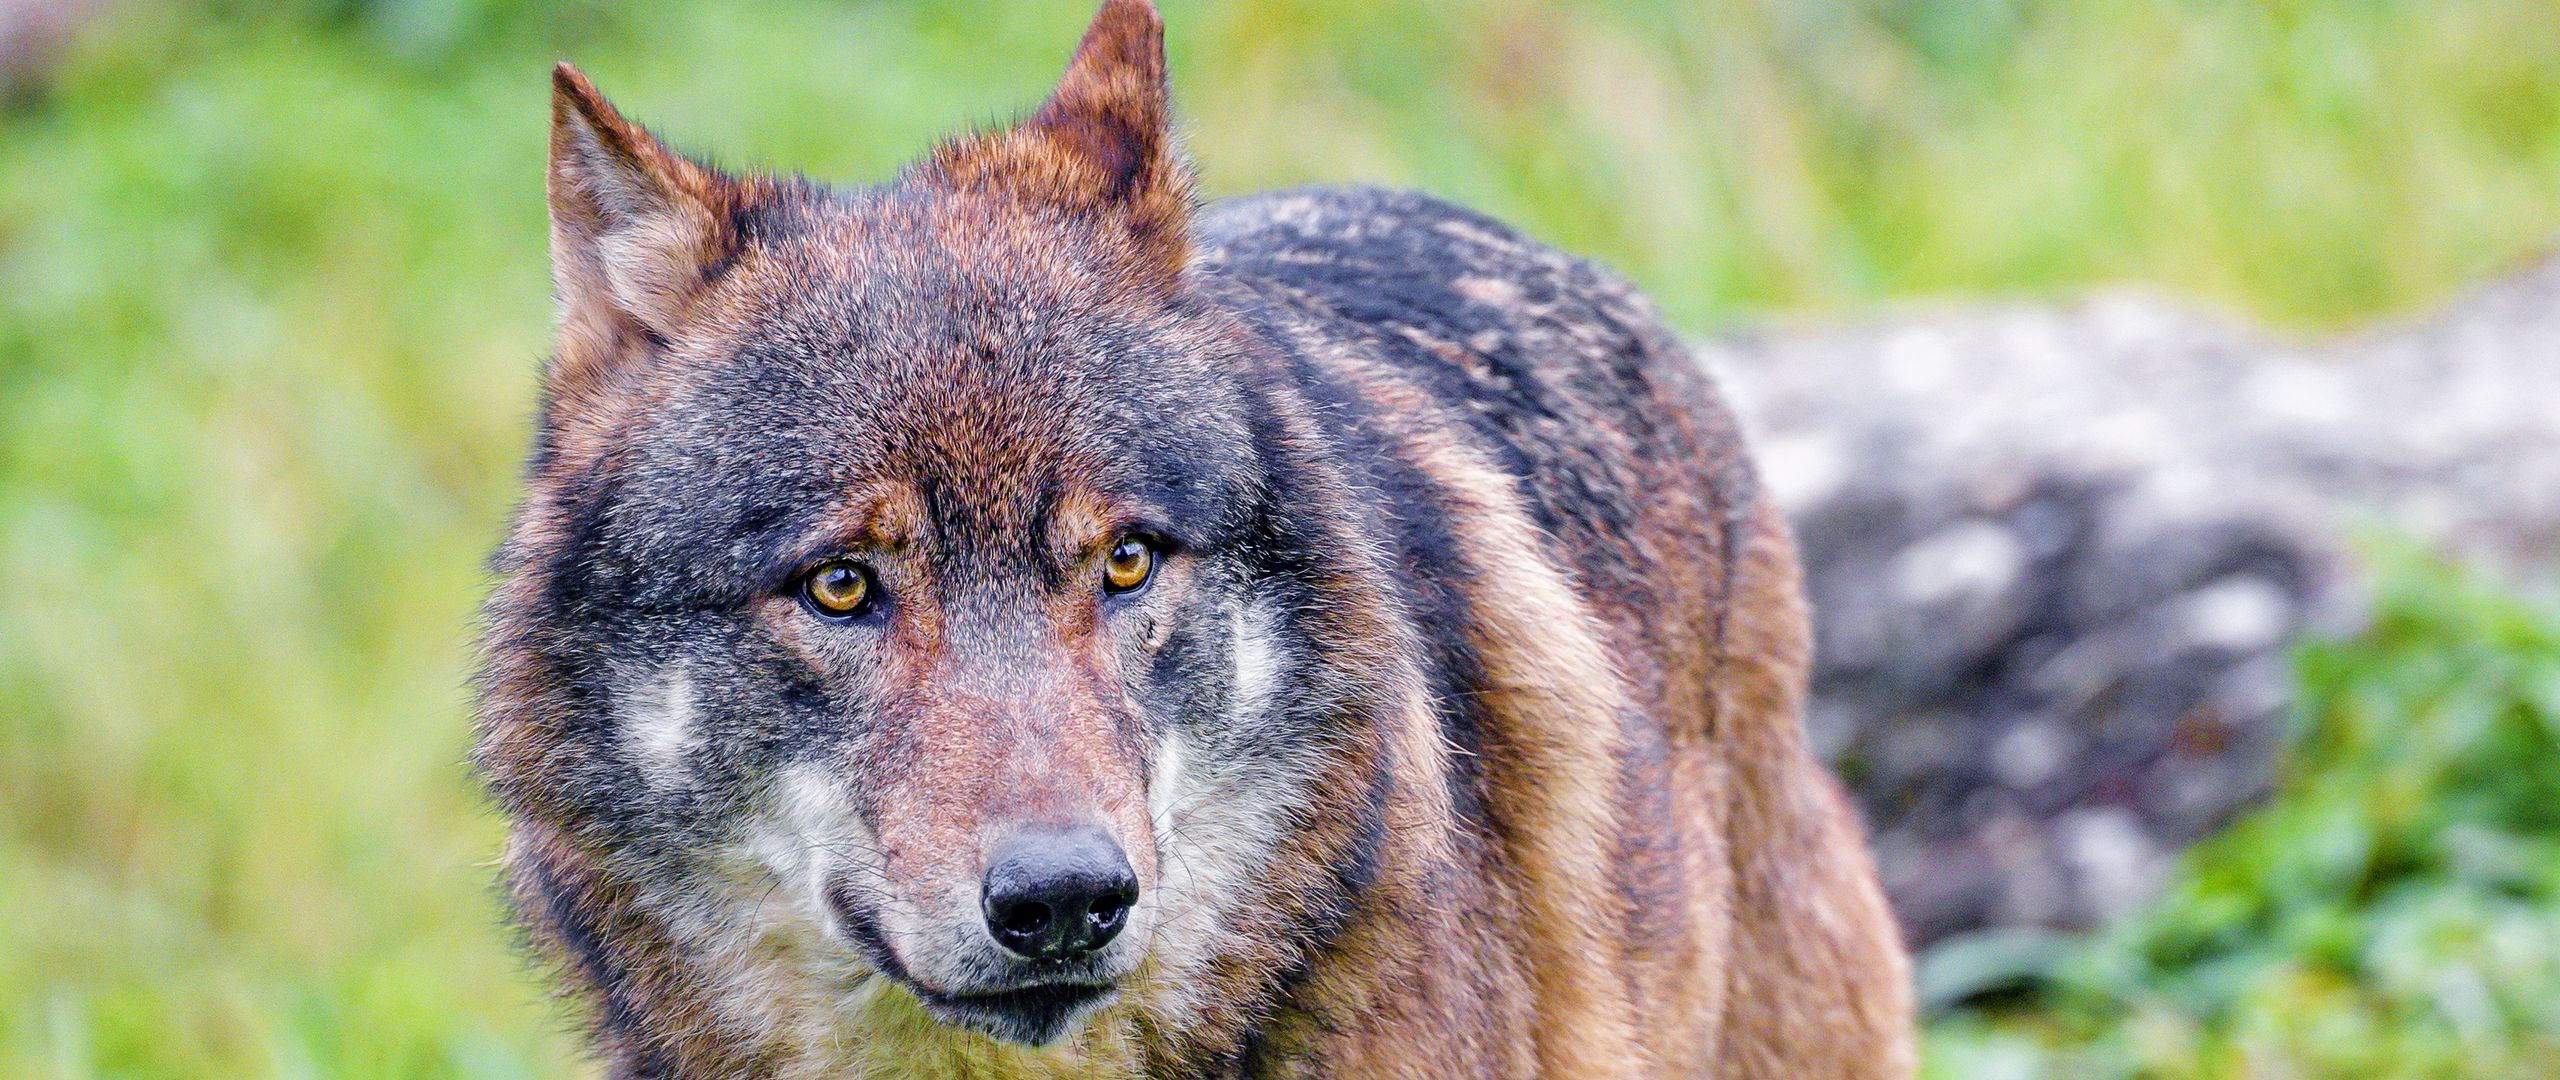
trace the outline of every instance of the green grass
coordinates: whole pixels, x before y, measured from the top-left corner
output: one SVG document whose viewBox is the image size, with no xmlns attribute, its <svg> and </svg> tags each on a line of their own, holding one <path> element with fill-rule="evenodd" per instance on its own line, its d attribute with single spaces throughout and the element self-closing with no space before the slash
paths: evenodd
<svg viewBox="0 0 2560 1080">
<path fill-rule="evenodd" d="M 554 1076 L 573 1068 L 548 1006 L 511 956 L 486 889 L 497 832 L 463 775 L 470 620 L 512 484 L 547 324 L 540 185 L 546 64 L 566 55 L 679 145 L 845 181 L 879 177 L 951 126 L 1000 120 L 1043 93 L 1089 5 L 750 0 L 712 10 L 670 0 L 519 6 L 491 1 L 124 3 L 114 23 L 71 52 L 52 91 L 0 111 L 0 1076 Z M 2142 281 L 2298 328 L 2334 327 L 2421 308 L 2536 251 L 2560 226 L 2560 13 L 2541 0 L 1751 2 L 1314 0 L 1222 5 L 1167 0 L 1180 103 L 1210 192 L 1348 179 L 1418 186 L 1464 200 L 1628 271 L 1696 331 L 1773 313 L 1843 315 L 1911 296 L 2071 293 L 2104 282 Z M 2066 1061 L 2184 1076 L 2508 1075 L 2549 1043 L 2555 906 L 2547 879 L 2499 868 L 2551 864 L 2549 822 L 2497 815 L 2559 795 L 2541 770 L 2478 769 L 2492 751 L 2550 760 L 2517 717 L 2549 719 L 2550 617 L 2412 570 L 2405 603 L 2374 639 L 2307 657 L 2314 721 L 2286 800 L 2193 863 L 2179 895 L 2120 936 L 2056 950 L 2010 1006 L 1943 1021 L 1940 1063 Z M 2403 718 L 2428 718 L 2421 744 L 2390 741 Z"/>
</svg>

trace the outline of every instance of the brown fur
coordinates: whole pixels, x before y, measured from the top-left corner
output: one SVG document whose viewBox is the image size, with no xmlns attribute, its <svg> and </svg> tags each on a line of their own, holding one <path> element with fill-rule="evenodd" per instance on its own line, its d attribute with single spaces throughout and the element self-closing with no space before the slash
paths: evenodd
<svg viewBox="0 0 2560 1080">
<path fill-rule="evenodd" d="M 797 182 L 728 177 L 669 152 L 565 65 L 556 73 L 550 183 L 561 340 L 546 374 L 544 428 L 492 602 L 478 759 L 514 823 L 509 879 L 533 941 L 595 1018 L 600 1051 L 619 1076 L 1495 1076 L 1886 1080 L 1913 1072 L 1907 963 L 1845 802 L 1807 750 L 1800 727 L 1810 644 L 1793 550 L 1711 388 L 1643 300 L 1616 280 L 1459 213 L 1368 196 L 1286 195 L 1200 217 L 1172 140 L 1159 19 L 1146 0 L 1107 0 L 1048 102 L 1015 128 L 950 142 L 856 215 Z M 1182 872 L 1150 800 L 1167 744 L 1127 691 L 1168 650 L 1178 611 L 1220 587 L 1209 559 L 1169 555 L 1143 612 L 1106 618 L 1088 591 L 993 581 L 952 546 L 1003 547 L 1076 583 L 1149 508 L 1115 485 L 1116 453 L 1152 425 L 1211 429 L 1287 474 L 1285 513 L 1323 563 L 1291 642 L 1323 660 L 1280 691 L 1332 703 L 1320 766 L 1228 908 L 1167 913 L 1113 1001 L 1048 1049 L 1007 1043 L 939 1022 L 843 926 L 806 915 L 731 830 L 668 857 L 652 844 L 699 821 L 830 813 L 852 822 L 886 910 L 926 913 L 982 874 L 987 835 L 1022 822 L 1105 822 L 1151 896 Z M 645 548 L 683 531 L 600 513 L 660 453 L 694 454 L 682 412 L 733 388 L 735 356 L 795 334 L 819 357 L 752 385 L 848 417 L 800 549 L 861 552 L 900 605 L 861 654 L 782 590 L 695 617 L 813 686 L 858 682 L 875 700 L 860 747 L 739 769 L 741 806 L 678 812 L 584 741 L 619 722 L 596 701 L 658 684 L 605 678 L 624 638 L 582 637 L 582 554 L 616 526 Z M 1156 383 L 1181 406 L 1098 436 L 1122 379 Z M 857 309 L 921 273 L 929 298 L 857 326 L 812 296 Z M 1092 312 L 1094 325 L 1145 328 L 1140 344 L 1090 345 L 1065 320 Z M 1472 666 L 1451 694 L 1433 644 L 1454 644 Z M 858 348 L 877 366 L 848 390 L 829 380 Z M 689 508 L 665 498 L 616 510 L 650 523 Z M 836 776 L 859 776 L 859 811 L 829 805 Z M 719 416 L 714 431 L 757 436 L 756 421 Z M 598 809 L 653 808 L 667 815 L 625 823 Z M 753 688 L 731 681 L 719 705 L 737 712 Z M 1393 530 L 1445 521 L 1445 543 Z M 634 566 L 681 561 L 646 548 Z M 1343 450 L 1374 439 L 1376 462 Z"/>
</svg>

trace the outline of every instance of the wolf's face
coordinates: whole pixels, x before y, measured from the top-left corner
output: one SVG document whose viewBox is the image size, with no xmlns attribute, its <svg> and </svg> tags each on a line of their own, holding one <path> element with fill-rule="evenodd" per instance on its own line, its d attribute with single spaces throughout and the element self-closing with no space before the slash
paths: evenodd
<svg viewBox="0 0 2560 1080">
<path fill-rule="evenodd" d="M 713 326 L 666 338 L 661 361 L 681 370 L 631 422 L 648 432 L 623 446 L 592 542 L 563 577 L 581 609 L 578 652 L 597 657 L 618 751 L 658 815 L 635 834 L 646 841 L 747 839 L 797 887 L 814 888 L 843 943 L 947 1016 L 1032 1040 L 1133 970 L 1161 916 L 1159 840 L 1147 807 L 1154 753 L 1181 724 L 1220 717 L 1236 694 L 1236 645 L 1255 573 L 1237 554 L 1257 488 L 1248 437 L 1225 420 L 1237 411 L 1200 372 L 1202 341 L 1163 329 L 1176 312 L 1133 312 L 1090 291 L 1056 291 L 1046 270 L 947 247 L 936 262 L 901 265 L 864 232 L 922 229 L 941 208 L 882 198 L 840 208 L 848 235 L 776 243 L 792 279 Z"/>
<path fill-rule="evenodd" d="M 667 152 L 564 68 L 555 113 L 552 190 L 563 321 L 527 503 L 503 558 L 481 759 L 509 807 L 608 853 L 680 950 L 738 986 L 738 1011 L 777 1010 L 783 998 L 910 994 L 937 1019 L 1015 1042 L 1048 1043 L 1136 983 L 1200 968 L 1247 905 L 1294 803 L 1323 770 L 1322 692 L 1282 694 L 1315 661 L 1299 614 L 1314 567 L 1274 535 L 1270 440 L 1235 387 L 1238 331 L 1184 291 L 1184 178 L 1165 141 L 1160 44 L 1145 4 L 1108 5 L 1051 103 L 1015 131 L 949 145 L 892 187 L 857 193 L 719 175 Z"/>
</svg>

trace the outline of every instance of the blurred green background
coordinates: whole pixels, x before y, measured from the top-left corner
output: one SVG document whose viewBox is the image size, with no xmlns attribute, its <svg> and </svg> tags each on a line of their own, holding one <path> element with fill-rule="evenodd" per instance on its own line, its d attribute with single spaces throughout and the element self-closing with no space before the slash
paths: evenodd
<svg viewBox="0 0 2560 1080">
<path fill-rule="evenodd" d="M 852 183 L 883 177 L 938 135 L 1034 104 L 1090 12 L 1090 3 L 305 1 L 266 4 L 116 1 L 0 108 L 0 1076 L 551 1077 L 580 1069 L 539 984 L 518 966 L 488 887 L 498 831 L 464 773 L 471 622 L 522 450 L 548 318 L 541 184 L 547 64 L 572 57 L 631 113 L 699 153 Z M 1408 184 L 1468 202 L 1630 273 L 1698 333 L 1748 319 L 1845 317 L 1913 296 L 2068 294 L 2132 280 L 2308 333 L 2418 310 L 2539 251 L 2560 229 L 2560 9 L 2548 0 L 1793 0 L 1426 3 L 1422 0 L 1165 1 L 1180 105 L 1210 194 L 1322 179 Z M 2302 728 L 2280 799 L 2193 855 L 2157 909 L 2100 938 L 1932 960 L 1930 979 L 2007 964 L 2022 976 L 1935 1014 L 1929 1053 L 1937 1077 L 2552 1077 L 2560 1065 L 2560 616 L 2420 557 L 2394 557 L 2374 629 L 2304 650 Z"/>
</svg>

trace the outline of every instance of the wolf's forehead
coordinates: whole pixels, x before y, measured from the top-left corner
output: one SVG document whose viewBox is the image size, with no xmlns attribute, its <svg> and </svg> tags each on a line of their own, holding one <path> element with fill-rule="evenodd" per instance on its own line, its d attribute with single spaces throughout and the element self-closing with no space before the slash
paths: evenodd
<svg viewBox="0 0 2560 1080">
<path fill-rule="evenodd" d="M 1096 532 L 1166 502 L 1143 443 L 1128 437 L 1127 406 L 1105 400 L 1107 388 L 1086 387 L 999 357 L 835 357 L 794 345 L 767 343 L 667 398 L 630 444 L 638 507 L 653 521 L 632 531 L 760 540 L 774 546 L 819 533 L 864 546 L 903 547 L 953 541 L 1052 544 L 1074 531 Z"/>
<path fill-rule="evenodd" d="M 712 399 L 668 402 L 674 412 L 633 445 L 636 472 L 607 528 L 637 564 L 745 580 L 772 572 L 773 566 L 833 550 L 906 549 L 923 556 L 988 565 L 1065 567 L 1123 528 L 1161 531 L 1186 546 L 1209 550 L 1246 525 L 1259 483 L 1248 440 L 1219 433 L 1217 420 L 1136 427 L 1112 416 L 1123 409 L 1085 396 L 1082 408 L 1057 408 L 1058 400 L 1006 395 L 982 386 L 956 396 L 866 389 L 858 394 L 818 394 L 811 404 L 774 408 L 768 395 L 746 410 L 725 399 L 751 389 L 739 385 Z"/>
<path fill-rule="evenodd" d="M 719 517 L 728 492 L 755 491 L 759 503 L 850 514 L 864 496 L 897 485 L 914 494 L 886 505 L 911 523 L 1019 535 L 1059 514 L 1058 503 L 1077 499 L 1162 508 L 1167 516 L 1196 517 L 1226 506 L 1250 481 L 1250 443 L 1216 381 L 1201 377 L 1209 362 L 1178 322 L 1027 260 L 1008 266 L 954 253 L 947 244 L 913 235 L 919 225 L 888 213 L 858 236 L 818 227 L 798 231 L 746 272 L 756 277 L 717 339 L 687 344 L 696 352 L 661 403 L 645 453 L 667 484 L 716 489 L 705 498 L 668 501 Z M 748 525 L 782 516 L 770 510 L 742 515 Z"/>
<path fill-rule="evenodd" d="M 1074 394 L 1053 380 L 972 370 L 973 364 L 916 357 L 870 362 L 855 358 L 786 364 L 745 362 L 673 402 L 641 440 L 641 451 L 659 471 L 678 478 L 787 480 L 800 493 L 828 492 L 880 506 L 882 513 L 924 513 L 947 502 L 1017 504 L 1028 492 L 1073 485 L 1077 477 L 1107 471 L 1113 425 L 1103 421 L 1113 410 L 1088 401 L 1080 408 Z"/>
<path fill-rule="evenodd" d="M 766 303 L 786 308 L 796 303 L 850 304 L 872 315 L 927 319 L 961 310 L 1005 317 L 1046 316 L 1065 306 L 1107 305 L 1115 279 L 1093 256 L 1091 228 L 1053 214 L 1034 214 L 1015 204 L 894 186 L 847 193 L 799 208 L 789 220 L 771 223 L 755 256 L 737 266 Z"/>
</svg>

